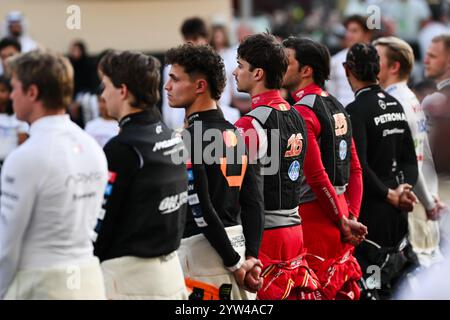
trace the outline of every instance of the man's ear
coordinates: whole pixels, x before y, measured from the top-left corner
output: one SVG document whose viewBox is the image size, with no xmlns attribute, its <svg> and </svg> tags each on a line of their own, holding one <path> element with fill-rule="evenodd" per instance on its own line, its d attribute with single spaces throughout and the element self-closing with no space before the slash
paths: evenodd
<svg viewBox="0 0 450 320">
<path fill-rule="evenodd" d="M 129 96 L 129 91 L 126 85 L 125 84 L 121 84 L 120 88 L 119 89 L 121 98 L 123 99 L 121 100 L 127 100 Z"/>
<path fill-rule="evenodd" d="M 395 73 L 395 74 L 399 72 L 400 68 L 400 62 L 398 61 L 393 62 L 389 67 L 391 72 L 391 73 Z"/>
<path fill-rule="evenodd" d="M 33 101 L 37 101 L 39 96 L 39 89 L 36 84 L 31 84 L 26 91 L 27 96 Z"/>
<path fill-rule="evenodd" d="M 261 68 L 255 68 L 253 72 L 254 76 L 254 78 L 256 81 L 260 81 L 264 78 L 265 74 L 264 70 Z"/>
<path fill-rule="evenodd" d="M 342 67 L 344 68 L 346 77 L 349 78 L 349 75 L 350 71 L 349 71 L 347 66 L 346 65 Z"/>
<path fill-rule="evenodd" d="M 194 91 L 198 94 L 202 94 L 205 93 L 208 87 L 208 84 L 206 80 L 201 78 L 195 81 L 196 89 L 196 91 Z"/>
<path fill-rule="evenodd" d="M 301 72 L 304 77 L 308 78 L 312 77 L 313 73 L 313 71 L 312 67 L 308 66 L 304 66 L 302 69 L 302 72 Z"/>
</svg>

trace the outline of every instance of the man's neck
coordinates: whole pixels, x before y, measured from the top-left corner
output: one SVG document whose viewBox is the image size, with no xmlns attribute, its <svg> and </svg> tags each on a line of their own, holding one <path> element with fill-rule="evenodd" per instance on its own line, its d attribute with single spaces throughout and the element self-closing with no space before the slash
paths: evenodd
<svg viewBox="0 0 450 320">
<path fill-rule="evenodd" d="M 444 74 L 440 77 L 435 80 L 436 85 L 437 84 L 441 82 L 450 78 L 450 70 Z"/>
<path fill-rule="evenodd" d="M 303 79 L 295 86 L 291 92 L 292 93 L 296 92 L 314 83 L 314 80 L 311 78 L 306 78 L 308 79 Z"/>
<path fill-rule="evenodd" d="M 123 118 L 131 114 L 132 114 L 144 111 L 142 110 L 144 109 L 135 108 L 128 105 L 120 109 L 120 112 L 117 120 L 120 122 Z"/>
<path fill-rule="evenodd" d="M 264 81 L 258 81 L 252 89 L 248 92 L 251 96 L 252 97 L 259 95 L 265 92 L 273 90 L 266 87 Z"/>
<path fill-rule="evenodd" d="M 354 83 L 352 88 L 354 93 L 358 92 L 359 90 L 369 86 L 376 85 L 379 83 L 375 82 L 366 82 L 356 81 L 358 82 Z"/>
<path fill-rule="evenodd" d="M 29 118 L 24 121 L 28 122 L 30 125 L 41 118 L 48 116 L 64 115 L 66 112 L 64 108 L 56 109 L 48 109 L 44 107 L 41 105 L 40 107 L 36 107 L 34 110 L 33 114 L 31 114 Z"/>
<path fill-rule="evenodd" d="M 186 108 L 186 119 L 190 116 L 195 113 L 218 109 L 217 108 L 217 103 L 215 100 L 208 96 L 199 96 L 194 102 L 194 103 L 187 107 Z"/>
</svg>

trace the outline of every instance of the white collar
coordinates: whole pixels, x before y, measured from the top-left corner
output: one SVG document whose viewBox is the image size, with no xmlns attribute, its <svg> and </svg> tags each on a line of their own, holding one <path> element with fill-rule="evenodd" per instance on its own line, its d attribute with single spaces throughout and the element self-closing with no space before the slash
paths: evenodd
<svg viewBox="0 0 450 320">
<path fill-rule="evenodd" d="M 450 78 L 448 78 L 442 81 L 437 84 L 437 88 L 439 91 L 443 89 L 444 87 L 449 86 L 450 86 Z"/>
<path fill-rule="evenodd" d="M 62 125 L 66 125 L 70 120 L 70 118 L 68 114 L 65 114 L 61 115 L 57 115 L 45 116 L 40 118 L 33 122 L 30 126 L 30 136 L 42 130 L 48 130 L 50 126 L 51 127 Z"/>
</svg>

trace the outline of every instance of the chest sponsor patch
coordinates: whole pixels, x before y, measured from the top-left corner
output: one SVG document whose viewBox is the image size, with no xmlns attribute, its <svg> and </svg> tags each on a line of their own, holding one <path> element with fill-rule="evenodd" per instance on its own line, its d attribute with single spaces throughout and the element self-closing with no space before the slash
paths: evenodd
<svg viewBox="0 0 450 320">
<path fill-rule="evenodd" d="M 159 210 L 161 214 L 166 214 L 171 213 L 179 209 L 182 205 L 186 203 L 188 198 L 188 193 L 189 192 L 185 191 L 184 192 L 174 195 L 169 196 L 163 199 L 160 203 L 158 210 Z"/>
</svg>

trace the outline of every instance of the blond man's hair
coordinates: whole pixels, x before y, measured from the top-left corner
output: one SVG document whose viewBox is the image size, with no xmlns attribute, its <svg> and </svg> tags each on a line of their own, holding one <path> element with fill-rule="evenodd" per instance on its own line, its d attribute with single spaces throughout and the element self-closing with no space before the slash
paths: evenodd
<svg viewBox="0 0 450 320">
<path fill-rule="evenodd" d="M 415 59 L 414 55 L 413 50 L 409 44 L 405 41 L 399 38 L 390 36 L 391 37 L 383 37 L 376 40 L 373 43 L 374 46 L 382 46 L 386 48 L 386 55 L 388 62 L 389 67 L 395 62 L 399 62 L 400 66 L 399 71 L 399 77 L 403 80 L 408 79 L 413 67 Z"/>
<path fill-rule="evenodd" d="M 74 71 L 68 59 L 61 55 L 47 51 L 37 50 L 20 54 L 10 58 L 7 62 L 13 76 L 14 74 L 22 84 L 22 89 L 26 92 L 31 85 L 35 85 L 38 89 L 38 100 L 42 101 L 45 108 L 50 109 L 67 109 L 72 100 L 74 85 Z"/>
</svg>

